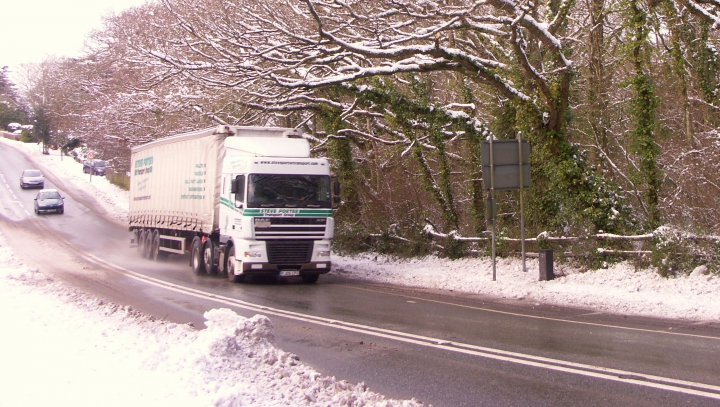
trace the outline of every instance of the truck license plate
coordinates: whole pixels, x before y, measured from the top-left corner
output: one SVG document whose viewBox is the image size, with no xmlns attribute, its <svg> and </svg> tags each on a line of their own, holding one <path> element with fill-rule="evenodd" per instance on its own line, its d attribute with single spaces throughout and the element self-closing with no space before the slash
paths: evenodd
<svg viewBox="0 0 720 407">
<path fill-rule="evenodd" d="M 280 276 L 299 276 L 299 270 L 281 270 L 280 272 Z"/>
</svg>

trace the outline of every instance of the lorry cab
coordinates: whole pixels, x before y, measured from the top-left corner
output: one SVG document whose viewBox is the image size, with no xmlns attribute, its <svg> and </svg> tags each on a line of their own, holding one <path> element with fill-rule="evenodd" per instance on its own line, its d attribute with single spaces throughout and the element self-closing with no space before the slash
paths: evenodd
<svg viewBox="0 0 720 407">
<path fill-rule="evenodd" d="M 284 138 L 279 140 L 256 137 L 230 138 L 226 140 L 226 158 L 223 170 L 220 236 L 222 241 L 233 246 L 235 257 L 232 267 L 238 279 L 246 275 L 300 276 L 307 282 L 316 281 L 318 276 L 331 270 L 330 245 L 334 229 L 332 214 L 332 196 L 329 165 L 326 159 L 309 158 L 309 145 L 305 139 Z"/>
</svg>

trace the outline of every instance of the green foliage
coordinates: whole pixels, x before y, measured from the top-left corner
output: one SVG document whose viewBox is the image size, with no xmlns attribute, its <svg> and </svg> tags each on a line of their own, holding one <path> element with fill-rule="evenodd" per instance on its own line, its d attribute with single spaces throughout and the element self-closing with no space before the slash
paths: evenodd
<svg viewBox="0 0 720 407">
<path fill-rule="evenodd" d="M 25 112 L 18 108 L 13 107 L 10 103 L 3 103 L 0 99 L 0 130 L 5 131 L 9 123 L 26 123 L 27 119 L 27 116 Z"/>
<path fill-rule="evenodd" d="M 693 64 L 699 80 L 699 86 L 702 91 L 705 101 L 709 103 L 717 103 L 720 98 L 718 94 L 720 70 L 720 55 L 715 47 L 709 46 L 710 42 L 709 37 L 709 28 L 706 22 L 702 27 L 701 37 L 691 43 L 694 47 L 694 53 Z"/>
<path fill-rule="evenodd" d="M 61 150 L 64 154 L 68 154 L 68 152 L 82 145 L 82 140 L 81 140 L 77 138 L 72 138 L 68 140 L 62 140 L 61 143 Z"/>
<path fill-rule="evenodd" d="M 130 187 L 130 179 L 127 175 L 115 172 L 109 171 L 105 174 L 106 179 L 112 184 L 117 186 L 123 190 L 128 191 Z"/>
<path fill-rule="evenodd" d="M 20 141 L 24 143 L 37 143 L 38 141 L 36 137 L 35 137 L 33 133 L 26 130 L 22 130 L 21 134 Z"/>
<path fill-rule="evenodd" d="M 627 202 L 627 200 L 620 187 L 609 182 L 605 179 L 599 177 L 597 172 L 591 171 L 587 173 L 587 182 L 592 186 L 581 195 L 580 199 L 584 207 L 583 214 L 592 224 L 597 232 L 601 231 L 619 234 L 629 230 L 633 230 L 635 223 L 632 217 L 632 209 Z"/>
<path fill-rule="evenodd" d="M 468 254 L 468 250 L 469 246 L 468 243 L 451 237 L 455 234 L 451 232 L 450 237 L 446 241 L 444 254 L 451 259 L 459 259 L 464 257 Z"/>
<path fill-rule="evenodd" d="M 373 249 L 372 241 L 368 232 L 364 227 L 358 224 L 353 224 L 346 222 L 336 222 L 336 226 L 335 235 L 333 241 L 333 251 L 338 254 L 343 255 L 350 255 L 374 250 Z"/>
<path fill-rule="evenodd" d="M 33 107 L 33 114 L 32 118 L 33 126 L 33 133 L 36 139 L 43 143 L 43 153 L 47 153 L 53 131 L 53 121 L 49 113 L 43 105 L 38 105 Z"/>
<path fill-rule="evenodd" d="M 345 126 L 341 118 L 341 111 L 327 106 L 321 106 L 317 115 L 321 125 L 328 133 L 330 138 L 327 142 L 327 156 L 331 163 L 333 172 L 338 179 L 341 185 L 343 204 L 335 215 L 340 219 L 350 223 L 357 222 L 359 214 L 359 199 L 357 191 L 358 184 L 356 168 L 351 143 L 347 137 L 336 136 Z M 342 90 L 340 87 L 326 90 L 330 97 L 340 98 Z"/>
<path fill-rule="evenodd" d="M 471 218 L 475 226 L 474 233 L 479 234 L 485 230 L 485 195 L 482 181 L 482 164 L 481 151 L 486 132 L 479 132 L 473 126 L 469 126 L 466 130 L 467 145 L 466 149 L 471 167 L 469 170 L 470 181 L 468 183 L 468 192 L 471 202 L 469 210 Z"/>
<path fill-rule="evenodd" d="M 662 276 L 667 277 L 682 275 L 686 275 L 693 271 L 696 267 L 704 265 L 712 272 L 717 273 L 720 269 L 720 241 L 698 239 L 692 235 L 671 227 L 662 227 L 655 230 L 653 242 L 655 246 L 651 258 L 651 264 L 656 267 Z"/>
</svg>

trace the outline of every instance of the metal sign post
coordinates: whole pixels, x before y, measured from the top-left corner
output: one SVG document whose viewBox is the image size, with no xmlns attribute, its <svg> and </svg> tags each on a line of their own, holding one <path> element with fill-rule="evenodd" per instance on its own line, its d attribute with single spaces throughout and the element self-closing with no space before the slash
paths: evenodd
<svg viewBox="0 0 720 407">
<path fill-rule="evenodd" d="M 518 139 L 518 162 L 520 201 L 520 217 L 521 239 L 521 252 L 523 267 L 523 272 L 527 272 L 526 263 L 525 240 L 524 210 L 524 185 L 523 162 L 523 152 L 521 134 L 522 133 L 518 132 L 517 141 Z"/>
<path fill-rule="evenodd" d="M 483 177 L 489 173 L 489 182 L 485 181 L 485 189 L 489 191 L 488 206 L 488 224 L 491 228 L 492 236 L 492 255 L 493 281 L 496 281 L 496 234 L 495 191 L 500 190 L 520 189 L 520 211 L 521 245 L 523 265 L 523 271 L 526 271 L 525 235 L 524 214 L 524 189 L 530 187 L 530 167 L 529 160 L 531 149 L 528 141 L 520 139 L 522 135 L 518 134 L 517 140 L 494 140 L 492 133 L 487 141 L 483 141 L 481 155 Z"/>
<path fill-rule="evenodd" d="M 489 141 L 490 151 L 490 187 L 491 213 L 491 237 L 492 241 L 491 245 L 492 267 L 492 281 L 496 281 L 496 239 L 495 216 L 496 216 L 494 208 L 495 204 L 495 191 L 494 186 L 495 178 L 494 169 L 495 171 L 494 160 L 493 137 L 491 132 Z"/>
</svg>

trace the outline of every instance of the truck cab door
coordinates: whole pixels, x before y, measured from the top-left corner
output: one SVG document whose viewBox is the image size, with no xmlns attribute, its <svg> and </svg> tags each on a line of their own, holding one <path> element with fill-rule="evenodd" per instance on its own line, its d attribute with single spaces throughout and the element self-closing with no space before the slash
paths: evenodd
<svg viewBox="0 0 720 407">
<path fill-rule="evenodd" d="M 245 175 L 238 175 L 229 179 L 230 187 L 229 194 L 224 193 L 224 204 L 220 206 L 220 221 L 221 235 L 228 236 L 239 227 L 239 223 L 242 218 L 242 211 L 244 207 L 245 193 Z M 226 187 L 228 181 L 225 177 L 222 182 Z M 225 186 L 224 190 L 227 191 Z"/>
</svg>

